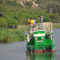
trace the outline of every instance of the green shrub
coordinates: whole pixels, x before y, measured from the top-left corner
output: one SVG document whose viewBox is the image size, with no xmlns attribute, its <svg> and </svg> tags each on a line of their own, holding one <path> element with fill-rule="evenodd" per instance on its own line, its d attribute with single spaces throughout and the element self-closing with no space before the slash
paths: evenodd
<svg viewBox="0 0 60 60">
<path fill-rule="evenodd" d="M 33 6 L 32 5 L 32 2 L 26 2 L 25 5 L 29 7 Z"/>
<path fill-rule="evenodd" d="M 11 19 L 7 20 L 7 21 L 9 29 L 10 28 L 16 28 L 18 25 L 18 21 L 14 19 Z"/>
<path fill-rule="evenodd" d="M 7 21 L 3 18 L 0 17 L 0 27 L 7 27 Z"/>
</svg>

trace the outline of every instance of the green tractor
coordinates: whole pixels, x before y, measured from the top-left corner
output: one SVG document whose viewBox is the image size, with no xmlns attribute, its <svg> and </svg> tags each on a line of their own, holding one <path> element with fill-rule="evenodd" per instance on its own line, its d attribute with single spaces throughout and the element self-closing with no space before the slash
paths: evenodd
<svg viewBox="0 0 60 60">
<path fill-rule="evenodd" d="M 27 49 L 27 52 L 33 53 L 31 52 L 35 53 L 39 52 L 37 53 L 42 52 L 54 52 L 54 45 L 53 34 L 52 27 L 52 23 L 48 22 L 44 22 L 46 23 L 40 24 L 41 23 L 36 24 L 35 29 L 33 27 L 33 31 L 31 30 L 30 29 L 28 33 L 27 34 L 27 47 L 26 45 Z"/>
</svg>

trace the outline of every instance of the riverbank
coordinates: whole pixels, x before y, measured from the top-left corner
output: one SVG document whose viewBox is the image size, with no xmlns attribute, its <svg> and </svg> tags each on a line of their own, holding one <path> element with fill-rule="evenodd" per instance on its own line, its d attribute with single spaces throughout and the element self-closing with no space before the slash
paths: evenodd
<svg viewBox="0 0 60 60">
<path fill-rule="evenodd" d="M 52 23 L 52 27 L 53 29 L 60 28 L 60 23 Z M 26 25 L 20 25 L 17 27 L 18 29 L 23 28 L 28 28 L 30 26 Z"/>
<path fill-rule="evenodd" d="M 9 43 L 13 42 L 22 41 L 26 40 L 25 33 L 27 29 L 26 27 L 24 28 L 15 29 L 5 28 L 0 28 L 0 43 Z"/>
<path fill-rule="evenodd" d="M 20 24 L 17 28 L 17 29 L 4 28 L 0 28 L 0 43 L 8 43 L 13 42 L 22 41 L 26 40 L 25 32 L 28 30 L 28 26 L 26 25 L 22 26 L 24 25 L 21 26 Z M 53 23 L 53 29 L 60 28 L 60 23 Z"/>
<path fill-rule="evenodd" d="M 56 29 L 54 30 L 54 34 L 53 35 L 54 35 L 54 41 L 55 42 L 54 45 L 55 45 L 55 50 L 57 52 L 53 53 L 54 55 L 51 54 L 51 53 L 46 53 L 46 55 L 41 55 L 41 54 L 45 54 L 45 53 L 37 53 L 37 54 L 36 53 L 31 55 L 28 55 L 26 54 L 26 42 L 25 41 L 22 41 L 22 42 L 15 42 L 15 43 L 11 43 L 11 44 L 0 44 L 0 60 L 28 60 L 28 58 L 32 59 L 32 60 L 60 60 L 60 29 Z M 36 54 L 36 55 L 35 54 Z M 48 55 L 47 54 L 48 54 Z M 50 55 L 49 54 L 50 54 Z"/>
<path fill-rule="evenodd" d="M 60 28 L 60 23 L 53 23 L 53 29 Z"/>
</svg>

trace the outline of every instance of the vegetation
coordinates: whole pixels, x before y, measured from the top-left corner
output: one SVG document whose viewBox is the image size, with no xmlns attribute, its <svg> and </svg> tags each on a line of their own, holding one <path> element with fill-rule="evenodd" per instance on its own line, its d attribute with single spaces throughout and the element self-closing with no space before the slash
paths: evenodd
<svg viewBox="0 0 60 60">
<path fill-rule="evenodd" d="M 26 27 L 22 29 L 12 29 L 4 28 L 0 28 L 0 43 L 7 43 L 19 41 L 23 41 L 27 39 L 26 38 L 25 35 L 26 37 L 25 33 L 27 29 Z"/>
<path fill-rule="evenodd" d="M 27 7 L 31 7 L 32 6 L 32 2 L 26 2 L 25 4 Z"/>
<path fill-rule="evenodd" d="M 53 25 L 53 29 L 60 28 L 60 23 L 54 23 Z"/>
<path fill-rule="evenodd" d="M 18 1 L 16 0 L 0 0 L 0 12 L 2 13 L 2 17 L 0 14 L 0 42 L 1 40 L 5 42 L 5 40 L 8 41 L 19 41 L 27 39 L 24 37 L 24 32 L 25 32 L 27 28 L 23 28 L 17 29 L 17 26 L 20 25 L 27 25 L 28 24 L 27 21 L 29 18 L 34 18 L 38 21 L 36 22 L 39 22 L 38 17 L 39 16 L 44 16 L 44 21 L 46 21 L 56 23 L 60 23 L 60 3 L 59 5 L 60 1 L 59 0 L 38 0 L 34 2 L 40 5 L 39 6 L 35 8 L 32 8 L 32 4 L 34 3 L 30 2 L 24 2 L 25 6 L 24 8 L 21 4 L 15 3 Z M 59 26 L 60 28 L 60 25 L 56 25 L 58 26 L 55 25 L 53 26 L 57 26 L 55 27 Z M 46 3 L 44 2 L 46 1 Z"/>
<path fill-rule="evenodd" d="M 36 8 L 32 8 L 31 5 L 32 7 L 32 2 L 25 2 L 26 6 L 27 7 L 22 7 L 20 4 L 16 3 L 16 0 L 11 1 L 9 0 L 2 0 L 4 1 L 0 2 L 1 3 L 0 6 L 0 12 L 3 12 L 3 16 L 1 17 L 0 18 L 0 24 L 1 22 L 0 27 L 3 27 L 15 28 L 19 25 L 23 25 L 22 24 L 26 25 L 28 23 L 26 23 L 28 19 L 32 17 L 32 18 L 36 18 L 37 22 L 38 22 L 38 21 L 37 17 L 43 15 L 44 17 L 44 21 L 51 21 L 55 23 L 58 22 L 60 22 L 60 16 L 59 12 L 60 12 L 59 8 L 59 5 L 58 5 L 54 3 L 54 5 L 52 5 L 52 6 L 47 4 L 46 6 L 44 5 L 43 7 L 44 0 L 37 0 L 37 4 L 38 2 L 42 2 L 38 4 L 42 4 L 42 5 Z M 6 1 L 5 3 L 3 2 Z M 51 5 L 51 2 L 50 3 Z M 52 3 L 53 3 L 53 2 L 52 1 Z M 47 5 L 48 5 L 48 6 L 47 7 Z M 56 8 L 56 6 L 57 6 L 57 7 Z M 50 7 L 50 8 L 49 9 L 49 7 Z M 56 9 L 57 9 L 57 10 L 56 11 Z M 4 26 L 2 26 L 2 25 L 3 25 Z M 59 10 L 59 11 L 58 11 L 58 10 Z"/>
</svg>

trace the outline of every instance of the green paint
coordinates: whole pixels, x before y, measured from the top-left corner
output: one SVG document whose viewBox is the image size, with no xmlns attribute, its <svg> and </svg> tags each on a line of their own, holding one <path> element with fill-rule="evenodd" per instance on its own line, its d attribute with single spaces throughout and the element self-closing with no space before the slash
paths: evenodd
<svg viewBox="0 0 60 60">
<path fill-rule="evenodd" d="M 50 48 L 51 46 L 51 50 L 54 49 L 54 45 L 53 36 L 53 32 L 48 33 L 51 35 L 48 35 L 48 38 L 47 35 L 45 32 L 46 31 L 41 30 L 43 31 L 34 31 L 33 34 L 33 39 L 30 40 L 30 42 L 27 42 L 27 50 L 32 50 L 30 49 L 34 50 L 32 49 L 37 50 L 45 50 Z M 45 34 L 45 36 L 42 36 L 34 37 L 34 34 Z M 30 46 L 32 47 L 29 47 Z"/>
<path fill-rule="evenodd" d="M 34 31 L 34 34 L 41 34 L 45 33 L 45 31 Z"/>
</svg>

